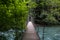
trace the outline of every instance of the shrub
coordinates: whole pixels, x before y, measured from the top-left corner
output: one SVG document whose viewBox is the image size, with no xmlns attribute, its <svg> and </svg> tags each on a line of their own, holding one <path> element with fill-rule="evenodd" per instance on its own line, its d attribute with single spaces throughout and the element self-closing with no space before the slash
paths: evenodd
<svg viewBox="0 0 60 40">
<path fill-rule="evenodd" d="M 4 31 L 8 30 L 12 28 L 13 29 L 20 29 L 21 30 L 26 28 L 26 23 L 29 10 L 29 8 L 31 8 L 33 6 L 29 7 L 26 5 L 29 4 L 30 0 L 0 0 L 0 31 Z"/>
</svg>

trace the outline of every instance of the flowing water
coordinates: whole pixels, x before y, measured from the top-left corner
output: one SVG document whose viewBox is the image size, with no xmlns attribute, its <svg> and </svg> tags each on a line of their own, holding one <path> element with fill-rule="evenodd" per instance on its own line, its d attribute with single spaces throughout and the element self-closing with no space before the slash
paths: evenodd
<svg viewBox="0 0 60 40">
<path fill-rule="evenodd" d="M 11 40 L 15 40 L 16 36 L 16 31 L 12 29 L 9 30 L 4 32 L 0 32 L 0 40 Z M 19 34 L 22 32 L 24 32 L 24 30 L 22 31 L 18 30 Z M 18 36 L 21 37 L 21 36 L 22 35 Z M 3 37 L 3 38 L 2 39 L 2 37 Z M 4 38 L 5 38 L 6 39 L 4 39 Z"/>
<path fill-rule="evenodd" d="M 43 28 L 44 27 L 38 26 L 40 27 L 36 27 L 36 31 L 37 31 L 40 38 L 40 40 L 43 40 L 43 35 L 44 33 L 44 40 L 60 40 L 60 27 L 58 26 L 53 26 L 49 27 L 51 26 L 46 26 L 44 32 L 43 34 Z"/>
<path fill-rule="evenodd" d="M 11 30 L 13 29 L 10 30 L 5 32 L 0 32 L 0 36 L 4 36 L 6 39 L 7 40 L 14 40 L 15 38 L 15 30 Z M 4 38 L 3 37 L 3 39 L 4 39 Z"/>
</svg>

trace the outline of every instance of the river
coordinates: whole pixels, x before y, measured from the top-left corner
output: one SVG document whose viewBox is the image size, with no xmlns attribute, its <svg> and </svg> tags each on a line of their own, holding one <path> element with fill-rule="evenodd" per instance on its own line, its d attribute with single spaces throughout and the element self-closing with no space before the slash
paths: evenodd
<svg viewBox="0 0 60 40">
<path fill-rule="evenodd" d="M 12 29 L 9 30 L 4 32 L 0 32 L 0 40 L 15 40 L 16 36 L 16 31 Z M 18 37 L 20 38 L 17 38 L 21 40 L 22 38 L 22 33 L 26 31 L 25 30 L 19 31 L 21 30 L 18 30 L 18 34 L 19 36 Z"/>
<path fill-rule="evenodd" d="M 46 26 L 44 32 L 43 34 L 43 28 L 42 26 L 38 26 L 37 28 L 36 26 L 36 31 L 38 34 L 40 38 L 40 40 L 43 40 L 43 35 L 44 33 L 44 40 L 60 40 L 60 26 Z"/>
</svg>

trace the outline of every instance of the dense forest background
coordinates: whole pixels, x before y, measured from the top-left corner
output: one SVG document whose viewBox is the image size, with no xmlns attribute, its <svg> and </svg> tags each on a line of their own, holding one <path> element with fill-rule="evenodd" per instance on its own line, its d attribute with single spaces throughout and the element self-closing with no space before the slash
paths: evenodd
<svg viewBox="0 0 60 40">
<path fill-rule="evenodd" d="M 60 0 L 38 0 L 40 1 L 36 0 L 37 6 L 38 7 L 34 8 L 34 22 L 37 24 L 44 24 L 51 25 L 49 24 L 53 25 L 57 25 L 55 24 L 59 25 L 60 23 Z"/>
<path fill-rule="evenodd" d="M 4 32 L 6 30 L 12 29 L 10 28 L 15 29 L 19 29 L 17 30 L 21 29 L 20 30 L 26 29 L 26 22 L 29 14 L 29 10 L 32 9 L 33 9 L 34 13 L 33 11 L 32 13 L 34 17 L 34 22 L 37 24 L 52 24 L 50 25 L 54 24 L 57 25 L 55 24 L 60 24 L 60 0 L 38 0 L 40 1 L 36 0 L 30 1 L 32 0 L 0 0 L 0 29 L 2 32 L 4 28 Z M 32 2 L 34 1 L 35 1 L 36 2 Z"/>
</svg>

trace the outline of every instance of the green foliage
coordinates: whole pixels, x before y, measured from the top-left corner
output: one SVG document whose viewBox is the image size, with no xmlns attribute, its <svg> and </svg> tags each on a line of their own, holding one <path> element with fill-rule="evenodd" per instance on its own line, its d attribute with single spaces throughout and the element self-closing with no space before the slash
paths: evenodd
<svg viewBox="0 0 60 40">
<path fill-rule="evenodd" d="M 60 0 L 40 0 L 37 7 L 33 10 L 35 10 L 35 22 L 39 24 L 41 23 L 42 25 L 42 23 L 47 24 L 60 24 Z M 36 10 L 37 10 L 37 11 L 36 12 Z"/>
<path fill-rule="evenodd" d="M 33 3 L 33 1 L 32 4 L 29 3 L 32 1 L 29 0 L 0 0 L 0 31 L 4 31 L 8 30 L 12 28 L 14 29 L 18 29 L 22 30 L 26 28 L 26 23 L 29 9 L 30 8 L 34 7 L 34 5 L 32 5 Z M 34 4 L 35 4 L 36 3 L 34 3 Z M 28 5 L 27 6 L 27 4 L 28 4 Z"/>
</svg>

